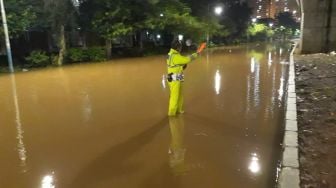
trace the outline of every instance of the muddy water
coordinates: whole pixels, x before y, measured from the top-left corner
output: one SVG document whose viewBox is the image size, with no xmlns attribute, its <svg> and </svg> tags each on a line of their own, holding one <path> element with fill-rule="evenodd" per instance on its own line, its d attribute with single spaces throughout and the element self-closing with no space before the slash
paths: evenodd
<svg viewBox="0 0 336 188">
<path fill-rule="evenodd" d="M 186 188 L 222 187 L 235 188 L 266 188 L 273 187 L 277 177 L 277 162 L 280 156 L 283 116 L 283 102 L 287 64 L 285 63 L 288 50 L 284 47 L 268 45 L 250 46 L 218 49 L 206 52 L 187 68 L 185 86 L 185 114 L 170 119 L 166 116 L 169 92 L 164 77 L 166 70 L 164 56 L 117 60 L 111 63 L 87 64 L 19 73 L 14 76 L 0 75 L 0 188 L 52 188 L 96 188 L 100 187 L 133 188 L 181 187 Z"/>
</svg>

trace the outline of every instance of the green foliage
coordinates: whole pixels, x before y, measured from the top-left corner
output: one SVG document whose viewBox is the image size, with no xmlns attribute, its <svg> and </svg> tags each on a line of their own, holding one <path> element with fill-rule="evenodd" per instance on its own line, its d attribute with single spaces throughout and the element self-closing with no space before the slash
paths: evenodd
<svg viewBox="0 0 336 188">
<path fill-rule="evenodd" d="M 91 61 L 98 62 L 107 60 L 105 59 L 105 55 L 106 56 L 104 48 L 100 47 L 92 47 L 87 49 L 79 48 L 71 48 L 67 51 L 67 55 L 68 61 L 72 63 L 79 62 Z"/>
<path fill-rule="evenodd" d="M 98 13 L 92 22 L 93 28 L 94 30 L 100 34 L 103 38 L 111 40 L 115 38 L 116 37 L 128 34 L 132 31 L 132 27 L 133 26 L 125 24 L 127 23 L 127 16 L 124 16 L 131 13 L 126 9 L 122 9 L 121 7 L 115 7 L 117 8 L 104 12 Z"/>
<path fill-rule="evenodd" d="M 32 66 L 37 67 L 41 66 L 45 66 L 51 63 L 50 60 L 49 56 L 45 53 L 47 52 L 36 50 L 38 51 L 32 51 L 29 56 L 24 59 Z"/>
<path fill-rule="evenodd" d="M 70 62 L 82 62 L 87 60 L 88 59 L 86 51 L 80 48 L 71 48 L 67 50 L 67 57 Z"/>
<path fill-rule="evenodd" d="M 230 36 L 235 38 L 238 37 L 242 37 L 244 36 L 249 24 L 252 13 L 252 8 L 249 7 L 247 2 L 240 3 L 239 1 L 231 1 L 228 6 L 229 8 L 226 9 L 224 13 L 225 15 L 223 21 L 221 21 L 221 24 L 226 26 L 227 29 Z"/>
<path fill-rule="evenodd" d="M 86 54 L 88 58 L 89 61 L 94 61 L 96 62 L 105 61 L 106 59 L 105 49 L 101 47 L 91 47 L 86 50 Z"/>
<path fill-rule="evenodd" d="M 276 17 L 279 26 L 284 26 L 282 27 L 293 29 L 291 30 L 298 29 L 299 29 L 299 23 L 296 22 L 294 18 L 292 13 L 290 12 L 280 12 Z"/>
<path fill-rule="evenodd" d="M 289 38 L 294 35 L 294 31 L 290 28 L 287 28 L 283 26 L 281 26 L 275 29 L 275 34 L 278 38 L 282 38 L 284 40 Z"/>
<path fill-rule="evenodd" d="M 179 0 L 112 0 L 102 1 L 88 0 L 83 0 L 80 9 L 82 13 L 80 17 L 82 27 L 87 30 L 91 29 L 105 39 L 111 40 L 118 37 L 148 29 L 157 31 L 164 30 L 174 34 L 180 34 L 189 35 L 193 38 L 200 38 L 200 36 L 205 34 L 207 29 L 210 28 L 210 33 L 215 33 L 220 27 L 218 21 L 210 23 L 212 24 L 207 28 L 207 23 L 203 22 L 198 18 L 191 15 L 191 9 Z"/>
<path fill-rule="evenodd" d="M 275 34 L 275 29 L 274 31 L 273 27 L 266 26 L 265 24 L 261 23 L 257 23 L 249 26 L 247 30 L 247 35 L 253 37 L 253 39 L 258 40 L 264 40 L 268 38 L 273 38 L 273 37 Z"/>
<path fill-rule="evenodd" d="M 270 27 L 268 27 L 266 31 L 266 36 L 269 38 L 273 37 L 275 35 L 275 31 Z"/>
<path fill-rule="evenodd" d="M 26 31 L 28 31 L 34 23 L 36 20 L 37 16 L 30 1 L 31 0 L 8 0 L 4 2 L 6 8 L 7 18 L 9 33 L 10 38 L 17 38 Z M 1 38 L 3 35 L 3 27 L 1 23 L 0 25 L 0 32 Z"/>
<path fill-rule="evenodd" d="M 65 26 L 68 30 L 69 29 L 77 27 L 77 12 L 76 8 L 72 2 L 74 1 L 69 0 L 44 0 L 43 11 L 42 16 L 44 16 L 45 17 L 39 19 L 45 20 L 44 21 L 47 27 L 52 28 L 54 34 L 59 34 L 61 26 Z"/>
<path fill-rule="evenodd" d="M 249 26 L 247 31 L 250 36 L 256 36 L 258 34 L 265 33 L 267 30 L 267 26 L 263 24 L 251 24 L 253 25 Z"/>
</svg>

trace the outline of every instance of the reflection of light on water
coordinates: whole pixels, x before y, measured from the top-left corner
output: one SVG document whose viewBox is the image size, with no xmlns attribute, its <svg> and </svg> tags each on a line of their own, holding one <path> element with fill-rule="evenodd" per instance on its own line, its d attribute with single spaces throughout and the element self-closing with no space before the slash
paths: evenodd
<svg viewBox="0 0 336 188">
<path fill-rule="evenodd" d="M 247 115 L 250 111 L 250 97 L 251 89 L 250 78 L 251 80 L 250 75 L 248 75 L 247 78 L 247 87 L 246 102 L 247 103 L 246 110 Z"/>
<path fill-rule="evenodd" d="M 255 174 L 259 172 L 260 172 L 261 166 L 260 168 L 259 159 L 256 153 L 253 153 L 251 159 L 251 161 L 250 161 L 248 169 L 253 173 Z"/>
<path fill-rule="evenodd" d="M 270 66 L 272 62 L 272 53 L 270 51 L 268 54 L 268 65 Z"/>
<path fill-rule="evenodd" d="M 279 93 L 278 99 L 281 101 L 284 93 L 284 84 L 285 78 L 284 80 L 283 75 L 280 80 L 281 82 L 280 83 L 280 87 L 278 91 Z"/>
<path fill-rule="evenodd" d="M 255 69 L 255 59 L 253 56 L 251 59 L 251 73 L 254 73 Z"/>
<path fill-rule="evenodd" d="M 248 77 L 248 91 L 249 95 L 250 95 L 250 91 L 254 92 L 253 93 L 251 96 L 251 97 L 253 97 L 254 108 L 255 107 L 259 104 L 259 98 L 260 78 L 260 65 L 258 61 L 253 57 L 251 59 L 251 71 L 252 75 Z M 250 100 L 250 96 L 249 97 L 248 95 L 247 99 Z M 249 105 L 248 108 L 250 108 Z"/>
<path fill-rule="evenodd" d="M 21 161 L 21 166 L 25 166 L 26 164 L 27 155 L 26 157 L 26 151 L 23 141 L 23 136 L 24 130 L 23 132 L 21 125 L 22 127 L 21 123 L 17 123 L 17 129 L 18 134 L 17 136 L 18 142 L 17 146 L 18 148 L 19 157 Z"/>
<path fill-rule="evenodd" d="M 279 51 L 280 57 L 282 55 L 283 51 L 283 49 L 281 47 Z"/>
<path fill-rule="evenodd" d="M 169 151 L 169 159 L 170 167 L 174 175 L 183 175 L 187 170 L 185 163 L 185 158 L 186 148 L 185 148 L 183 143 L 184 139 L 184 121 L 183 117 L 177 117 L 179 118 L 171 117 L 169 119 L 169 123 L 171 135 L 171 141 Z"/>
<path fill-rule="evenodd" d="M 84 96 L 83 100 L 84 106 L 83 111 L 84 121 L 86 122 L 90 120 L 92 113 L 92 107 L 89 95 L 87 92 Z"/>
<path fill-rule="evenodd" d="M 221 76 L 219 72 L 219 70 L 217 70 L 215 76 L 215 89 L 217 96 L 220 92 L 221 82 Z"/>
<path fill-rule="evenodd" d="M 256 65 L 256 70 L 254 80 L 254 96 L 255 106 L 257 106 L 258 105 L 260 101 L 259 97 L 260 95 L 259 96 L 260 80 L 260 65 L 258 62 Z"/>
<path fill-rule="evenodd" d="M 11 75 L 12 88 L 14 100 L 15 111 L 16 115 L 15 118 L 17 133 L 17 137 L 18 143 L 17 145 L 19 157 L 21 164 L 21 166 L 25 167 L 26 165 L 26 161 L 27 157 L 26 154 L 26 150 L 23 141 L 23 134 L 24 132 L 22 128 L 22 124 L 21 119 L 19 106 L 18 99 L 17 91 L 16 86 L 16 81 L 14 75 Z"/>
<path fill-rule="evenodd" d="M 163 75 L 162 78 L 162 85 L 165 90 L 166 87 L 166 82 L 165 75 Z"/>
<path fill-rule="evenodd" d="M 42 182 L 41 188 L 55 188 L 54 181 L 54 179 L 52 175 L 47 175 L 43 177 Z"/>
</svg>

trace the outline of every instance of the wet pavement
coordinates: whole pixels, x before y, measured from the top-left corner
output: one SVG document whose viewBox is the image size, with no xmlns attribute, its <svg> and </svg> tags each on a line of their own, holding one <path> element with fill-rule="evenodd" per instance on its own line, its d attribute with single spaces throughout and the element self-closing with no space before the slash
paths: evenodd
<svg viewBox="0 0 336 188">
<path fill-rule="evenodd" d="M 126 188 L 150 188 L 154 187 L 181 188 L 227 187 L 242 188 L 267 188 L 274 187 L 277 177 L 283 131 L 283 104 L 286 81 L 288 48 L 278 45 L 252 45 L 238 47 L 217 49 L 206 52 L 186 69 L 184 94 L 186 113 L 173 118 L 167 118 L 169 92 L 164 77 L 166 69 L 164 56 L 115 60 L 111 63 L 104 63 L 77 65 L 18 73 L 14 76 L 0 74 L 0 187 L 7 188 L 52 188 L 103 188 L 107 187 Z"/>
</svg>

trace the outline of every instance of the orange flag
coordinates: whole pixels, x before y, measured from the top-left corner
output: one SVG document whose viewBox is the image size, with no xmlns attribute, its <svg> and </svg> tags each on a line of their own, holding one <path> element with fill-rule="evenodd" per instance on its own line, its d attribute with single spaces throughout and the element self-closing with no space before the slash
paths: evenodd
<svg viewBox="0 0 336 188">
<path fill-rule="evenodd" d="M 199 47 L 197 51 L 197 53 L 201 53 L 206 47 L 206 43 L 204 43 L 206 42 L 202 43 Z"/>
</svg>

